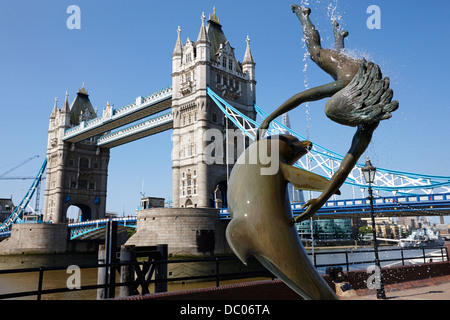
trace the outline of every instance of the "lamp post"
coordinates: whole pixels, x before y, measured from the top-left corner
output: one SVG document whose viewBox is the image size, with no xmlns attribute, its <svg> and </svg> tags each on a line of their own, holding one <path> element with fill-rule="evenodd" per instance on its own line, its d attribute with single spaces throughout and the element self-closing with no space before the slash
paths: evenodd
<svg viewBox="0 0 450 320">
<path fill-rule="evenodd" d="M 374 199 L 373 195 L 372 184 L 375 180 L 376 168 L 372 166 L 368 156 L 364 167 L 361 169 L 365 181 L 368 186 L 369 197 L 368 198 L 370 201 L 370 210 L 372 225 L 373 240 L 374 244 L 375 259 L 375 263 L 377 267 L 379 272 L 380 280 L 379 287 L 377 287 L 377 299 L 386 299 L 381 268 L 378 252 L 378 244 L 376 234 L 375 220 L 374 213 L 373 201 Z"/>
</svg>

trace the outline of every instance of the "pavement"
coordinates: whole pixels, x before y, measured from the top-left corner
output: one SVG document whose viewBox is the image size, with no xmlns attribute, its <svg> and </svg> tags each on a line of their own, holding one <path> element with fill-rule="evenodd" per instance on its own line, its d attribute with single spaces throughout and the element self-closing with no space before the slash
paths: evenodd
<svg viewBox="0 0 450 320">
<path fill-rule="evenodd" d="M 436 277 L 433 278 L 422 280 L 406 282 L 395 284 L 385 286 L 385 293 L 387 300 L 450 300 L 450 275 L 446 276 Z M 357 296 L 347 298 L 344 300 L 378 300 L 376 296 L 376 290 L 363 289 L 356 291 Z"/>
</svg>

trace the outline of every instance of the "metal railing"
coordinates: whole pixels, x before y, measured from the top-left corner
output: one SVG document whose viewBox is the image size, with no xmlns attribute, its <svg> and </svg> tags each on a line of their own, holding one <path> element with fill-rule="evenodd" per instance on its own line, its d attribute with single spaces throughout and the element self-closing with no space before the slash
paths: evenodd
<svg viewBox="0 0 450 320">
<path fill-rule="evenodd" d="M 186 263 L 194 263 L 215 262 L 215 274 L 193 276 L 173 277 L 162 279 L 142 280 L 143 283 L 129 282 L 119 282 L 91 285 L 84 285 L 74 289 L 66 287 L 64 288 L 43 289 L 44 279 L 44 272 L 53 271 L 66 271 L 69 266 L 40 267 L 16 269 L 0 270 L 0 275 L 24 273 L 38 273 L 37 289 L 28 291 L 0 294 L 0 299 L 8 299 L 35 296 L 37 300 L 41 300 L 42 295 L 86 290 L 103 289 L 114 289 L 118 287 L 134 285 L 142 285 L 154 284 L 156 285 L 161 282 L 180 282 L 197 280 L 214 281 L 218 288 L 221 281 L 233 279 L 240 279 L 257 277 L 265 277 L 274 279 L 274 276 L 268 271 L 263 268 L 260 270 L 235 272 L 221 273 L 220 263 L 226 261 L 238 261 L 237 257 L 213 257 L 215 258 L 192 259 L 174 260 L 142 261 L 92 264 L 76 266 L 81 269 L 102 268 L 111 268 L 117 271 L 124 266 L 142 266 L 142 270 L 148 269 L 150 265 Z M 249 260 L 256 258 L 250 256 Z"/>
<path fill-rule="evenodd" d="M 118 270 L 124 266 L 142 266 L 143 270 L 151 264 L 163 264 L 196 263 L 215 262 L 215 274 L 181 277 L 167 277 L 163 279 L 154 280 L 145 280 L 145 285 L 152 284 L 156 285 L 160 282 L 176 282 L 200 280 L 207 281 L 215 281 L 215 285 L 219 287 L 221 281 L 233 279 L 241 279 L 259 277 L 276 278 L 271 273 L 263 268 L 260 270 L 221 273 L 220 262 L 231 261 L 239 261 L 237 257 L 211 257 L 213 258 L 151 261 L 131 262 L 121 262 L 106 264 L 94 264 L 78 266 L 80 269 L 99 268 L 113 268 L 113 270 Z M 57 266 L 55 267 L 42 267 L 4 270 L 0 270 L 0 275 L 11 274 L 38 272 L 38 276 L 37 289 L 28 291 L 4 294 L 0 294 L 0 299 L 7 299 L 31 296 L 36 296 L 37 300 L 41 300 L 42 295 L 87 290 L 114 288 L 123 286 L 138 285 L 135 281 L 131 282 L 123 282 L 106 284 L 86 285 L 73 289 L 67 287 L 61 288 L 43 289 L 44 276 L 44 272 L 53 271 L 60 271 L 67 270 L 68 266 Z M 349 254 L 370 253 L 375 252 L 372 250 L 356 250 L 352 251 L 332 251 L 308 253 L 312 256 L 312 262 L 316 268 L 345 266 L 347 271 L 351 270 L 349 266 L 375 263 L 373 259 L 357 261 L 350 261 Z M 427 263 L 427 259 L 437 258 L 435 255 L 427 255 L 425 251 L 439 249 L 441 253 L 439 257 L 442 261 L 449 261 L 448 256 L 448 251 L 446 247 L 429 247 L 425 248 L 420 248 L 423 254 L 405 257 L 404 251 L 411 250 L 419 250 L 415 248 L 380 249 L 379 252 L 384 252 L 401 251 L 401 258 L 380 259 L 381 262 L 401 261 L 404 266 L 406 260 L 417 259 L 423 259 L 423 263 Z M 323 255 L 345 255 L 345 262 L 323 264 L 317 263 L 317 257 Z M 256 259 L 256 258 L 250 256 L 249 260 Z"/>
<path fill-rule="evenodd" d="M 381 257 L 383 253 L 394 252 L 400 252 L 400 257 L 380 259 L 380 263 L 387 262 L 400 262 L 404 266 L 407 260 L 423 259 L 423 263 L 432 262 L 432 259 L 440 258 L 441 261 L 448 261 L 449 256 L 447 247 L 440 246 L 438 247 L 433 247 L 416 248 L 399 248 L 377 249 Z M 309 253 L 312 257 L 313 263 L 316 268 L 332 267 L 339 266 L 346 266 L 346 271 L 350 271 L 350 266 L 359 265 L 374 264 L 374 258 L 357 261 L 350 261 L 349 254 L 355 255 L 356 254 L 365 254 L 374 253 L 374 249 L 365 249 L 363 250 L 341 251 L 313 252 L 315 254 Z M 317 257 L 323 255 L 331 255 L 329 254 L 338 255 L 343 255 L 345 258 L 345 262 L 321 264 L 317 262 Z M 414 251 L 421 250 L 421 254 L 412 256 L 405 256 L 405 251 Z M 427 250 L 440 251 L 440 255 L 431 255 L 426 253 Z"/>
</svg>

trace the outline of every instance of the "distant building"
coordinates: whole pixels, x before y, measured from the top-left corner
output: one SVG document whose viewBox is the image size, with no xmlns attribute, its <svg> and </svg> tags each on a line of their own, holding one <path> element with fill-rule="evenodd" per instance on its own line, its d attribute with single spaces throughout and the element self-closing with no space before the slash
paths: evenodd
<svg viewBox="0 0 450 320">
<path fill-rule="evenodd" d="M 352 223 L 350 218 L 345 219 L 333 219 L 313 220 L 313 227 L 311 231 L 311 220 L 307 220 L 303 221 L 297 225 L 298 232 L 301 239 L 311 239 L 311 232 L 315 240 L 331 240 L 335 239 L 342 240 L 348 240 L 352 239 L 353 230 L 352 229 Z"/>
<path fill-rule="evenodd" d="M 405 226 L 408 231 L 414 230 L 418 228 L 418 218 L 416 217 L 411 216 L 407 217 L 398 217 L 398 224 L 401 225 Z"/>
<path fill-rule="evenodd" d="M 153 208 L 164 208 L 165 206 L 165 199 L 163 198 L 150 197 L 146 197 L 141 199 L 141 210 Z"/>
<path fill-rule="evenodd" d="M 302 191 L 294 188 L 292 184 L 288 182 L 288 191 L 289 197 L 291 202 L 298 202 L 302 203 L 305 202 L 304 196 Z M 284 113 L 282 117 L 282 121 L 283 125 L 290 129 L 291 129 L 290 119 L 288 113 Z M 285 129 L 284 134 L 290 134 L 290 133 L 287 129 L 286 131 Z"/>
<path fill-rule="evenodd" d="M 15 208 L 12 199 L 4 198 L 0 198 L 0 222 L 2 222 L 6 220 L 11 214 Z"/>
</svg>

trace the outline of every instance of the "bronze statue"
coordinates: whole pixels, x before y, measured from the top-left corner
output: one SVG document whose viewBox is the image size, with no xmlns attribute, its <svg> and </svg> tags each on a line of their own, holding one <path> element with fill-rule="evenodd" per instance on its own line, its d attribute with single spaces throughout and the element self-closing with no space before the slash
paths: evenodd
<svg viewBox="0 0 450 320">
<path fill-rule="evenodd" d="M 392 113 L 399 107 L 398 101 L 392 101 L 393 91 L 389 87 L 390 82 L 388 77 L 383 79 L 379 67 L 373 63 L 351 58 L 344 53 L 344 38 L 349 35 L 347 31 L 340 30 L 338 22 L 333 20 L 335 43 L 335 50 L 322 48 L 319 34 L 309 18 L 311 9 L 292 4 L 292 9 L 301 22 L 306 43 L 311 58 L 319 67 L 332 76 L 335 81 L 328 84 L 313 88 L 297 94 L 289 99 L 263 121 L 258 130 L 257 139 L 261 138 L 272 120 L 305 102 L 315 101 L 330 97 L 325 106 L 325 114 L 332 120 L 340 124 L 357 127 L 350 149 L 341 163 L 340 167 L 332 177 L 327 187 L 317 199 L 311 199 L 303 206 L 306 210 L 292 222 L 299 222 L 309 218 L 317 212 L 333 194 L 337 192 L 346 179 L 353 168 L 370 143 L 373 133 L 381 120 L 389 119 Z"/>
<path fill-rule="evenodd" d="M 230 246 L 242 263 L 247 264 L 247 256 L 252 254 L 269 270 L 305 299 L 336 300 L 337 297 L 313 266 L 299 239 L 296 228 L 292 223 L 292 214 L 289 197 L 286 191 L 288 182 L 292 183 L 296 188 L 310 190 L 321 191 L 328 187 L 330 181 L 318 175 L 292 166 L 301 156 L 305 155 L 312 144 L 308 141 L 300 141 L 293 136 L 286 135 L 268 137 L 253 143 L 239 158 L 234 166 L 229 180 L 228 197 L 228 204 L 232 218 L 226 229 L 226 237 Z M 272 166 L 276 162 L 277 169 L 275 174 L 261 174 L 262 170 Z M 260 154 L 270 154 L 270 159 L 273 163 L 266 163 L 261 159 Z"/>
<path fill-rule="evenodd" d="M 334 193 L 339 194 L 339 189 L 370 142 L 374 131 L 381 120 L 388 119 L 398 107 L 398 101 L 391 102 L 393 93 L 389 86 L 389 78 L 382 78 L 379 67 L 373 63 L 348 57 L 344 52 L 344 38 L 349 35 L 347 31 L 340 30 L 338 22 L 333 21 L 335 40 L 335 50 L 322 49 L 319 34 L 310 20 L 310 9 L 293 5 L 292 8 L 300 20 L 311 59 L 334 78 L 334 82 L 299 93 L 288 100 L 267 118 L 258 129 L 257 139 L 239 158 L 234 166 L 229 180 L 228 203 L 232 219 L 226 230 L 226 236 L 231 248 L 245 265 L 248 255 L 252 254 L 269 270 L 305 299 L 337 299 L 336 295 L 325 282 L 311 263 L 299 239 L 294 223 L 310 218 Z M 357 127 L 350 149 L 330 181 L 313 173 L 292 166 L 301 156 L 305 155 L 312 145 L 309 141 L 299 141 L 295 137 L 287 135 L 274 136 L 262 139 L 263 134 L 272 120 L 305 102 L 318 100 L 330 97 L 325 107 L 325 113 L 330 119 L 341 124 Z M 293 220 L 289 197 L 286 191 L 288 181 L 298 189 L 323 191 L 317 199 L 311 199 L 303 206 L 308 208 L 298 217 Z M 270 174 L 263 174 L 262 170 L 272 166 L 276 160 L 277 170 Z M 270 154 L 270 163 L 263 161 L 260 156 Z"/>
</svg>

